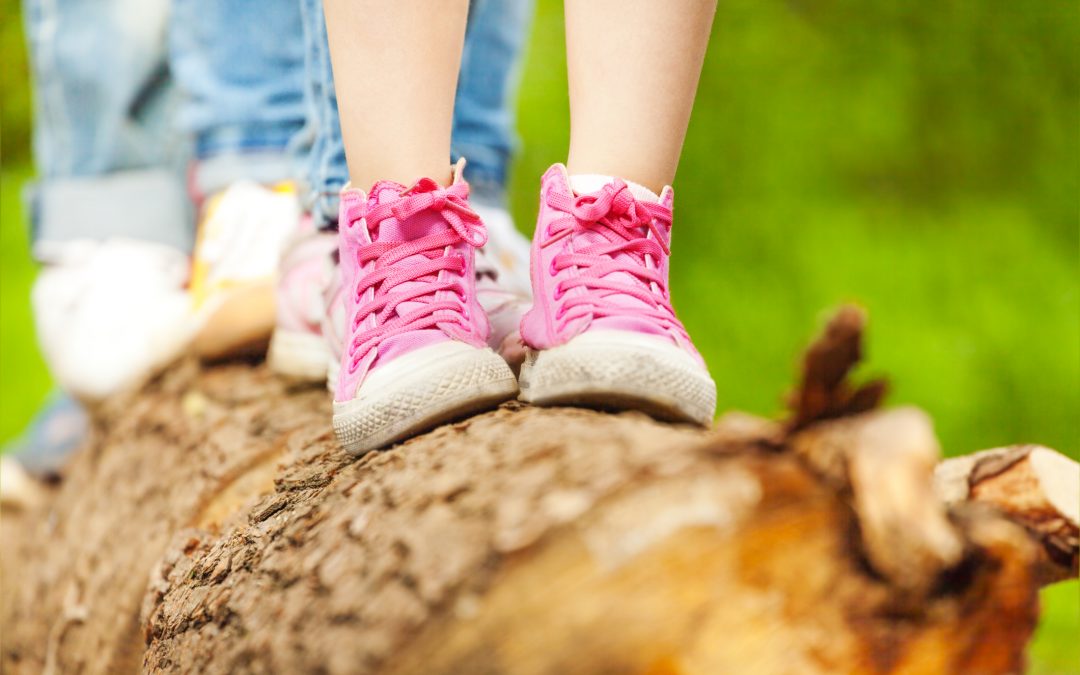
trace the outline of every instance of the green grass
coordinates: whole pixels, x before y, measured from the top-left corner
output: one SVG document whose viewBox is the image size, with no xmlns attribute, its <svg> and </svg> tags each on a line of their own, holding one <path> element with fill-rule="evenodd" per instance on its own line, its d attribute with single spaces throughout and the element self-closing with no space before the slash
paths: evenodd
<svg viewBox="0 0 1080 675">
<path fill-rule="evenodd" d="M 1080 192 L 1080 96 L 1079 11 L 1065 3 L 855 2 L 851 0 L 727 0 L 721 3 L 677 184 L 673 279 L 675 303 L 719 382 L 719 406 L 775 415 L 794 376 L 797 355 L 832 307 L 850 300 L 865 306 L 871 317 L 865 373 L 886 374 L 894 385 L 890 402 L 919 404 L 933 416 L 946 455 L 1025 440 L 1044 443 L 1078 458 L 1076 413 L 1080 405 L 1080 295 L 1077 196 Z M 32 273 L 17 192 L 30 172 L 23 163 L 4 167 L 0 204 L 0 440 L 16 435 L 50 388 L 31 330 L 28 295 Z M 524 230 L 535 216 L 539 176 L 550 163 L 564 160 L 568 138 L 566 78 L 559 2 L 541 0 L 520 94 L 520 132 L 524 141 L 514 176 L 511 205 Z M 1045 612 L 1032 651 L 1032 673 L 1076 673 L 1080 661 L 1080 586 L 1072 581 L 1043 592 Z"/>
<path fill-rule="evenodd" d="M 28 253 L 27 230 L 20 197 L 20 189 L 30 175 L 30 169 L 25 166 L 11 168 L 5 167 L 0 176 L 0 412 L 0 443 L 5 443 L 17 435 L 44 400 L 51 387 L 50 380 L 36 345 L 29 300 L 29 293 L 35 267 Z"/>
</svg>

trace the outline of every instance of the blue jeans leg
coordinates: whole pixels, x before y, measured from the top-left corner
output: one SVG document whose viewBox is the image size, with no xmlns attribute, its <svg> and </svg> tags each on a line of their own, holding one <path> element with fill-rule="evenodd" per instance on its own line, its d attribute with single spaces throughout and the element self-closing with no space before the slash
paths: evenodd
<svg viewBox="0 0 1080 675">
<path fill-rule="evenodd" d="M 512 101 L 520 69 L 519 65 L 533 11 L 533 0 L 473 0 L 471 4 L 455 105 L 452 136 L 453 159 L 462 156 L 467 157 L 466 175 L 475 198 L 493 205 L 503 206 L 509 166 L 516 144 L 514 107 Z"/>
<path fill-rule="evenodd" d="M 516 142 L 512 101 L 523 47 L 526 39 L 533 8 L 533 0 L 473 0 L 471 4 L 454 114 L 451 160 L 467 156 L 466 175 L 475 198 L 496 205 L 503 205 L 509 165 Z M 307 94 L 311 97 L 316 134 L 307 169 L 310 192 L 308 200 L 316 224 L 323 226 L 337 223 L 338 192 L 348 180 L 348 176 L 326 36 L 325 20 L 319 0 L 301 0 L 304 18 L 307 49 L 308 81 Z"/>
<path fill-rule="evenodd" d="M 182 178 L 183 148 L 179 138 L 171 132 L 175 100 L 162 45 L 168 19 L 168 0 L 25 0 L 24 10 L 34 89 L 34 153 L 38 181 L 27 190 L 34 251 L 39 260 L 50 260 L 56 247 L 75 239 L 133 238 L 161 243 L 182 249 L 190 247 L 192 236 L 186 215 L 188 206 Z"/>
<path fill-rule="evenodd" d="M 192 136 L 196 162 L 194 189 L 203 195 L 226 188 L 230 183 L 244 179 L 270 183 L 292 178 L 296 174 L 291 144 L 302 141 L 307 112 L 304 97 L 304 53 L 301 14 L 296 0 L 174 0 L 169 45 L 173 74 L 184 98 L 179 114 L 180 127 Z"/>
<path fill-rule="evenodd" d="M 326 227 L 336 224 L 338 216 L 338 194 L 348 180 L 348 175 L 328 46 L 324 15 L 321 0 L 300 0 L 304 24 L 305 43 L 307 50 L 307 81 L 306 94 L 310 100 L 309 108 L 313 116 L 311 122 L 315 132 L 312 147 L 306 162 L 306 179 L 308 194 L 305 205 L 310 210 L 316 227 Z"/>
</svg>

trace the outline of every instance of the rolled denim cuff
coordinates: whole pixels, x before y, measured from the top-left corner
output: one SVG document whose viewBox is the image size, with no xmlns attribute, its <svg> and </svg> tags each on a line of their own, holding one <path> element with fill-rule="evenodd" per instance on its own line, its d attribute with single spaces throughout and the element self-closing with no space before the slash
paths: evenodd
<svg viewBox="0 0 1080 675">
<path fill-rule="evenodd" d="M 501 207 L 506 205 L 506 186 L 510 153 L 501 151 L 488 146 L 463 143 L 454 143 L 452 150 L 452 163 L 462 157 L 466 158 L 464 176 L 470 187 L 470 198 L 488 205 Z"/>
<path fill-rule="evenodd" d="M 165 169 L 146 169 L 115 172 L 97 176 L 45 179 L 29 186 L 26 194 L 30 216 L 32 253 L 41 263 L 50 261 L 52 246 L 80 239 L 101 241 L 113 238 L 127 238 L 163 244 L 188 252 L 193 244 L 193 230 L 190 224 L 190 204 L 180 178 L 176 173 Z"/>
<path fill-rule="evenodd" d="M 268 185 L 294 179 L 297 173 L 296 160 L 289 152 L 276 150 L 257 152 L 241 152 L 221 154 L 197 161 L 192 174 L 192 187 L 196 195 L 204 197 L 223 190 L 233 183 L 243 180 L 252 181 Z"/>
<path fill-rule="evenodd" d="M 203 161 L 220 156 L 252 154 L 256 155 L 286 152 L 297 139 L 306 136 L 302 116 L 298 122 L 271 122 L 221 125 L 207 130 L 199 131 L 195 136 L 194 149 L 196 160 Z"/>
</svg>

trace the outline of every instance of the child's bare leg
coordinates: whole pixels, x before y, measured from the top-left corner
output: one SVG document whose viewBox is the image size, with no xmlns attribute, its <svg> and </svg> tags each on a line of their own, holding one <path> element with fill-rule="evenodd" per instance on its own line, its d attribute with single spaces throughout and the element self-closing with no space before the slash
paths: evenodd
<svg viewBox="0 0 1080 675">
<path fill-rule="evenodd" d="M 344 143 L 351 181 L 364 190 L 378 180 L 387 179 L 410 185 L 422 177 L 430 177 L 445 185 L 449 182 L 449 160 L 454 98 L 466 26 L 469 0 L 325 0 L 324 5 Z"/>
<path fill-rule="evenodd" d="M 571 118 L 571 134 L 568 167 L 571 174 L 599 174 L 615 176 L 641 184 L 657 192 L 673 180 L 689 120 L 716 5 L 716 0 L 565 0 L 565 7 Z"/>
</svg>

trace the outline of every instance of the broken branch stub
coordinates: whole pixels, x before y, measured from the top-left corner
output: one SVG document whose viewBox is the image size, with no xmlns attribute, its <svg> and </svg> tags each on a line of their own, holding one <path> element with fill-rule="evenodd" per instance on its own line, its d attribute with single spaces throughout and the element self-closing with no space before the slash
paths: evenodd
<svg viewBox="0 0 1080 675">
<path fill-rule="evenodd" d="M 865 314 L 851 305 L 839 311 L 805 353 L 801 384 L 792 397 L 793 414 L 787 425 L 789 447 L 815 471 L 842 492 L 850 492 L 861 535 L 863 552 L 870 567 L 904 591 L 920 597 L 930 590 L 941 573 L 960 562 L 964 553 L 963 539 L 948 520 L 944 507 L 932 490 L 932 473 L 941 453 L 928 416 L 913 407 L 876 412 L 887 388 L 883 379 L 855 387 L 848 378 L 861 357 Z"/>
<path fill-rule="evenodd" d="M 796 391 L 789 396 L 789 406 L 793 412 L 787 426 L 791 432 L 797 431 L 819 421 L 858 414 L 877 408 L 887 392 L 887 383 L 882 379 L 875 379 L 855 388 L 847 377 L 862 357 L 862 340 L 866 314 L 857 307 L 849 305 L 841 308 L 827 324 L 822 334 L 807 350 L 803 359 L 801 381 Z"/>
</svg>

